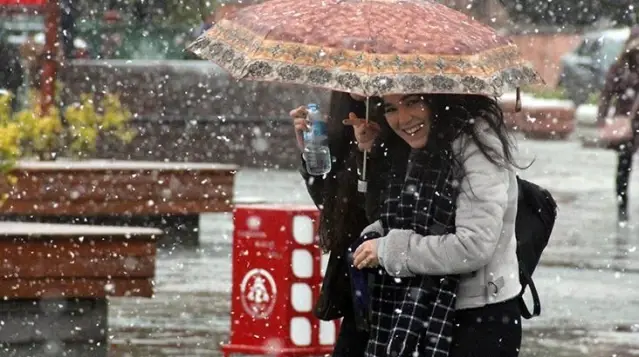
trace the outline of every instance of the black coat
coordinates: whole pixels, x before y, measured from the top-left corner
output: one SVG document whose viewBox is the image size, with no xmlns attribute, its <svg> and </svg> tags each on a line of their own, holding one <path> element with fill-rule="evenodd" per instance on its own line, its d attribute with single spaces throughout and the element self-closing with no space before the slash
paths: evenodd
<svg viewBox="0 0 639 357">
<path fill-rule="evenodd" d="M 329 321 L 341 318 L 352 313 L 352 298 L 350 292 L 350 279 L 348 271 L 348 263 L 344 254 L 340 254 L 340 252 L 331 252 L 325 273 L 319 298 L 314 310 L 315 316 L 322 320 Z M 307 189 L 313 201 L 318 207 L 323 204 L 324 192 L 324 180 L 320 177 L 311 177 L 305 169 L 305 165 L 303 159 L 299 170 L 306 183 Z M 359 227 L 352 227 L 356 231 L 361 231 L 369 222 L 362 199 L 357 211 L 353 213 L 356 218 Z"/>
<path fill-rule="evenodd" d="M 314 315 L 321 320 L 330 321 L 342 318 L 339 335 L 333 350 L 332 357 L 363 357 L 369 336 L 368 332 L 357 329 L 359 323 L 355 316 L 352 297 L 348 264 L 346 257 L 338 252 L 332 252 L 327 265 L 319 297 L 314 309 Z M 319 177 L 314 177 L 312 181 L 305 168 L 303 161 L 300 170 L 305 180 L 308 191 L 315 204 L 319 207 L 323 202 L 324 192 L 324 181 Z M 368 221 L 363 203 L 355 213 L 356 220 L 361 223 L 362 227 L 354 227 L 352 229 L 361 231 Z M 363 202 L 363 199 L 357 202 Z"/>
</svg>

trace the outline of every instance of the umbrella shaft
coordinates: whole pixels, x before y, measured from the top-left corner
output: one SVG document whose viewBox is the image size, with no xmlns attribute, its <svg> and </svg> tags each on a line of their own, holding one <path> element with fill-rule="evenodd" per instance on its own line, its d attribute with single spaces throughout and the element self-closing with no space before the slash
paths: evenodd
<svg viewBox="0 0 639 357">
<path fill-rule="evenodd" d="M 367 157 L 368 152 L 366 149 L 363 154 L 362 178 L 362 181 L 366 181 L 367 172 Z M 366 99 L 366 117 L 365 115 L 366 124 L 368 124 L 370 115 L 370 96 L 367 96 Z"/>
</svg>

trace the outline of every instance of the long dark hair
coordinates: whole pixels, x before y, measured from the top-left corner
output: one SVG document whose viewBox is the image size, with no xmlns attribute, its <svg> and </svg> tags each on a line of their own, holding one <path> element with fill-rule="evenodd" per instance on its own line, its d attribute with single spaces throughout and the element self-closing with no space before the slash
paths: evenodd
<svg viewBox="0 0 639 357">
<path fill-rule="evenodd" d="M 639 71 L 639 64 L 637 60 L 637 55 L 639 55 L 639 48 L 632 48 L 624 52 L 622 59 L 625 61 L 625 65 L 629 67 L 627 68 L 632 71 Z"/>
<path fill-rule="evenodd" d="M 356 145 L 353 128 L 342 124 L 342 120 L 348 118 L 349 113 L 353 112 L 360 118 L 366 117 L 366 102 L 354 100 L 348 93 L 336 92 L 331 93 L 328 127 L 329 146 L 333 159 L 331 172 L 324 178 L 322 197 L 323 204 L 321 211 L 319 229 L 319 245 L 325 251 L 344 252 L 347 248 L 359 235 L 364 227 L 379 217 L 382 193 L 386 185 L 385 181 L 391 159 L 388 155 L 406 155 L 399 161 L 406 160 L 409 147 L 391 131 L 380 111 L 372 110 L 370 120 L 378 123 L 382 128 L 367 168 L 369 187 L 365 195 L 357 192 L 358 170 L 362 167 L 363 156 Z"/>
<path fill-rule="evenodd" d="M 504 122 L 503 111 L 495 99 L 480 95 L 464 95 L 434 94 L 429 97 L 429 103 L 433 116 L 433 133 L 440 133 L 447 140 L 453 140 L 463 135 L 469 136 L 485 157 L 494 164 L 500 166 L 510 166 L 520 168 L 515 161 L 512 152 L 513 145 L 512 138 Z M 497 148 L 485 142 L 480 132 L 482 128 L 482 121 L 495 134 L 501 144 L 501 148 Z"/>
<path fill-rule="evenodd" d="M 521 168 L 514 160 L 512 151 L 513 145 L 512 139 L 504 122 L 503 111 L 495 99 L 481 95 L 443 94 L 422 94 L 421 96 L 428 106 L 432 114 L 431 119 L 431 134 L 428 140 L 448 145 L 461 136 L 468 136 L 474 142 L 485 157 L 495 165 Z M 482 137 L 479 124 L 484 122 L 495 135 L 500 140 L 501 148 L 496 148 L 492 145 L 487 144 Z M 380 112 L 382 106 L 378 105 Z M 381 99 L 377 98 L 381 102 Z"/>
<path fill-rule="evenodd" d="M 352 99 L 348 93 L 334 91 L 331 95 L 330 102 L 328 125 L 327 126 L 329 146 L 332 158 L 332 169 L 326 176 L 323 183 L 322 202 L 319 227 L 319 245 L 325 252 L 332 251 L 344 251 L 351 240 L 357 237 L 356 227 L 361 227 L 364 219 L 358 209 L 357 180 L 357 166 L 354 158 L 356 147 L 353 128 L 342 124 L 342 120 L 348 118 L 349 113 L 353 112 L 360 116 L 365 107 L 360 107 L 364 104 Z"/>
<path fill-rule="evenodd" d="M 631 30 L 630 34 L 628 38 L 624 44 L 624 48 L 621 55 L 619 57 L 618 62 L 623 62 L 624 65 L 628 66 L 629 69 L 635 71 L 639 71 L 639 64 L 636 56 L 639 52 L 639 26 L 634 26 Z"/>
</svg>

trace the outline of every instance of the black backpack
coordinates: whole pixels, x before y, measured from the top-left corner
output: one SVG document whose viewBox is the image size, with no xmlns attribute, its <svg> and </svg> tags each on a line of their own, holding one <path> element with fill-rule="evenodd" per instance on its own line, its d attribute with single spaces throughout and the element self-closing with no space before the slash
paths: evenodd
<svg viewBox="0 0 639 357">
<path fill-rule="evenodd" d="M 535 316 L 539 316 L 541 312 L 540 300 L 532 278 L 533 273 L 539 262 L 542 252 L 546 247 L 555 223 L 557 211 L 557 204 L 551 194 L 545 189 L 521 178 L 517 177 L 519 190 L 518 209 L 515 225 L 515 230 L 517 242 L 517 251 L 522 289 L 518 298 L 522 317 L 529 319 Z M 528 286 L 533 298 L 533 313 L 528 309 L 522 296 Z"/>
</svg>

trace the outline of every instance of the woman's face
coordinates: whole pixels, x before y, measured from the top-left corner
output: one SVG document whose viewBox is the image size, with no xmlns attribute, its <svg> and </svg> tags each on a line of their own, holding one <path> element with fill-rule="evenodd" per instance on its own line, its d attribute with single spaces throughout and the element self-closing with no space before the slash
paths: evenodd
<svg viewBox="0 0 639 357">
<path fill-rule="evenodd" d="M 427 142 L 430 129 L 431 119 L 431 112 L 422 95 L 389 95 L 383 97 L 383 101 L 385 117 L 390 127 L 404 140 L 413 148 L 417 149 L 425 147 Z"/>
</svg>

